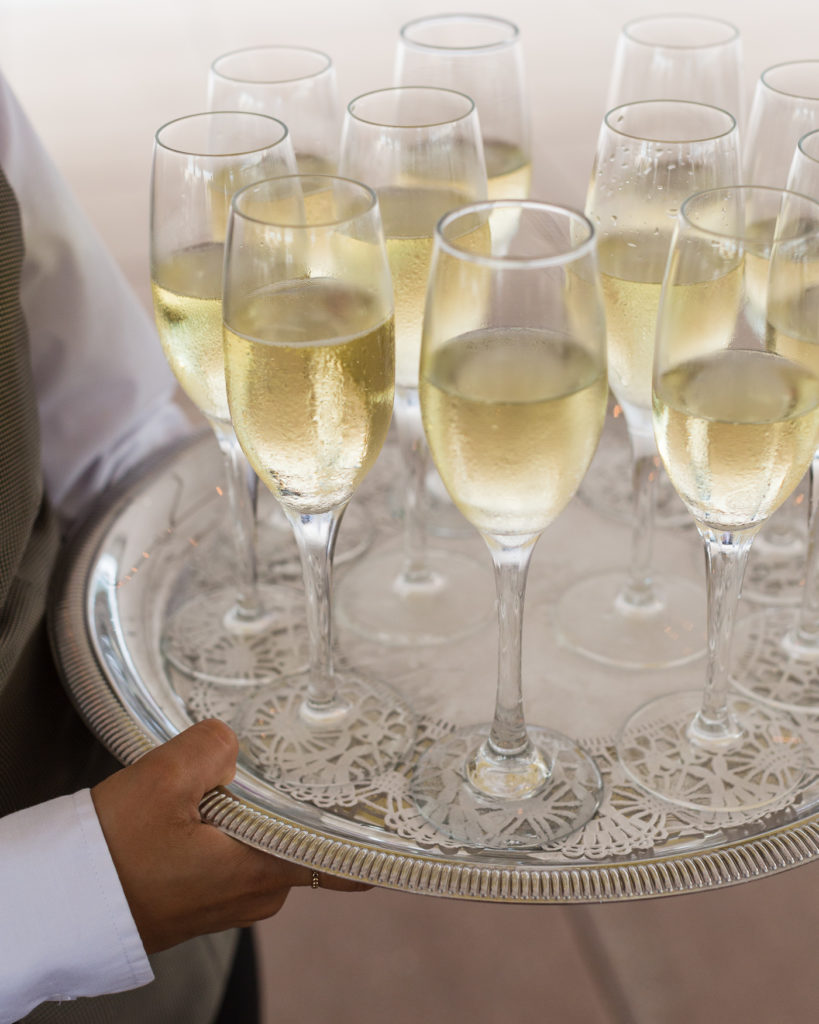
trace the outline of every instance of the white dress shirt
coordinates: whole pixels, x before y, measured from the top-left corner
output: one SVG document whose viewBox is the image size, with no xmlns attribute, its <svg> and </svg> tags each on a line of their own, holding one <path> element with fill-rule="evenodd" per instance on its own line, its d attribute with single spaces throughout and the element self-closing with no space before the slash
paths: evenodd
<svg viewBox="0 0 819 1024">
<path fill-rule="evenodd" d="M 88 790 L 51 800 L 0 819 L 0 946 L 0 1023 L 15 1022 L 46 1000 L 59 1000 L 126 990 L 152 981 L 153 975 L 107 848 Z"/>
<path fill-rule="evenodd" d="M 39 413 L 46 489 L 65 522 L 76 518 L 93 497 L 155 447 L 188 430 L 185 416 L 171 401 L 176 386 L 163 355 L 154 326 L 67 188 L 4 79 L 0 76 L 0 163 L 20 203 L 25 249 L 20 295 L 28 327 Z M 0 1024 L 18 1020 L 42 1001 L 120 992 L 152 981 L 153 974 L 120 885 L 87 790 L 0 818 Z"/>
</svg>

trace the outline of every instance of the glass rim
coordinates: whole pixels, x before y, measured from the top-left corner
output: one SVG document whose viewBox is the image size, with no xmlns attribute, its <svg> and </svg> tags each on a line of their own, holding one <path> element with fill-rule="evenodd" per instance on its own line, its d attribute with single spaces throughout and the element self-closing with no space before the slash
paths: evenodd
<svg viewBox="0 0 819 1024">
<path fill-rule="evenodd" d="M 809 140 L 815 139 L 819 144 L 819 128 L 810 131 L 802 135 L 797 142 L 797 148 L 802 155 L 810 161 L 819 163 L 819 149 L 815 154 L 807 152 L 804 144 Z"/>
<path fill-rule="evenodd" d="M 753 192 L 779 196 L 780 198 L 793 197 L 814 207 L 817 215 L 816 226 L 779 239 L 779 242 L 805 238 L 813 234 L 819 233 L 819 200 L 800 192 L 781 187 L 747 184 L 735 184 L 701 190 L 690 195 L 681 203 L 677 220 L 683 221 L 695 231 L 713 238 L 740 241 L 744 241 L 746 236 L 702 226 L 692 220 L 689 211 L 690 205 L 710 196 L 716 196 L 728 193 Z"/>
<path fill-rule="evenodd" d="M 819 69 L 819 59 L 800 59 L 802 60 L 785 61 L 768 67 L 761 72 L 759 81 L 772 92 L 791 98 L 815 101 L 819 101 L 819 87 L 814 95 L 810 95 L 800 92 L 794 92 L 783 89 L 772 84 L 767 77 L 774 72 L 787 68 L 806 67 L 811 66 Z"/>
<path fill-rule="evenodd" d="M 595 250 L 597 232 L 591 219 L 575 207 L 533 199 L 498 199 L 478 201 L 445 213 L 436 224 L 434 235 L 436 244 L 450 255 L 459 259 L 483 266 L 502 268 L 536 269 L 559 266 L 584 257 Z M 583 225 L 588 231 L 588 236 L 580 242 L 570 244 L 563 252 L 540 256 L 521 256 L 478 253 L 463 249 L 445 237 L 444 230 L 460 218 L 504 209 L 533 210 L 540 212 L 561 214 L 566 221 Z"/>
<path fill-rule="evenodd" d="M 218 111 L 204 111 L 180 116 L 165 123 L 156 130 L 154 137 L 156 145 L 167 151 L 186 156 L 199 156 L 211 159 L 226 159 L 263 151 L 279 144 L 286 140 L 290 133 L 287 125 L 276 117 L 256 112 L 236 110 L 222 110 Z M 275 140 L 262 144 L 217 152 L 206 152 L 184 148 L 169 144 L 160 137 L 166 130 L 183 123 L 208 118 L 234 117 L 237 115 L 243 118 L 256 118 L 277 125 L 281 131 Z"/>
<path fill-rule="evenodd" d="M 399 130 L 415 130 L 452 124 L 456 124 L 469 118 L 476 111 L 476 105 L 474 99 L 465 93 L 450 88 L 427 85 L 401 85 L 371 90 L 360 94 L 349 101 L 346 108 L 348 114 L 358 122 L 375 127 Z M 411 124 L 394 124 L 381 119 L 374 119 L 357 114 L 352 108 L 355 104 L 375 96 L 399 93 L 400 92 L 424 92 L 456 96 L 467 101 L 467 109 L 455 116 L 437 120 L 426 120 Z"/>
<path fill-rule="evenodd" d="M 737 121 L 733 114 L 721 107 L 696 101 L 671 98 L 653 98 L 625 102 L 617 105 L 605 113 L 603 120 L 604 124 L 611 132 L 624 138 L 630 138 L 638 141 L 677 145 L 710 141 L 725 137 L 737 129 Z M 667 104 L 708 110 L 719 114 L 730 120 L 723 131 L 702 134 L 695 137 L 677 138 L 659 137 L 649 139 L 617 127 L 611 123 L 610 119 L 614 114 L 627 108 L 658 106 L 662 104 Z"/>
<path fill-rule="evenodd" d="M 316 48 L 283 44 L 263 44 L 255 46 L 244 47 L 226 52 L 214 58 L 210 65 L 210 71 L 215 75 L 227 81 L 238 82 L 249 84 L 263 84 L 278 85 L 301 81 L 321 76 L 334 68 L 331 57 L 325 52 Z M 322 58 L 325 63 L 319 69 L 306 74 L 274 79 L 258 79 L 225 73 L 217 67 L 220 62 L 240 55 L 252 53 L 259 53 L 272 50 L 304 54 L 311 54 Z"/>
<path fill-rule="evenodd" d="M 490 14 L 465 12 L 463 13 L 446 13 L 421 16 L 404 23 L 399 30 L 399 38 L 406 45 L 419 50 L 446 53 L 475 53 L 507 48 L 516 44 L 521 36 L 517 24 L 506 18 Z M 452 22 L 468 21 L 498 25 L 511 30 L 510 35 L 506 38 L 478 45 L 466 46 L 445 45 L 421 42 L 411 38 L 408 33 L 412 28 L 422 24 Z"/>
<path fill-rule="evenodd" d="M 298 173 L 269 177 L 247 184 L 233 194 L 230 205 L 231 212 L 245 221 L 265 226 L 296 231 L 306 231 L 348 224 L 378 208 L 378 200 L 376 191 L 368 185 L 358 180 L 339 175 Z M 369 200 L 365 206 L 354 214 L 311 223 L 296 223 L 274 220 L 255 216 L 238 208 L 240 201 L 248 193 L 274 182 L 283 182 L 288 180 L 338 182 L 354 186 L 357 191 Z"/>
<path fill-rule="evenodd" d="M 639 45 L 661 49 L 681 50 L 707 49 L 726 46 L 740 38 L 740 31 L 736 25 L 725 19 L 714 16 L 692 12 L 670 12 L 668 13 L 643 15 L 629 20 L 623 26 L 622 31 L 626 38 Z M 634 27 L 643 24 L 654 22 L 679 20 L 683 19 L 721 26 L 729 30 L 729 34 L 725 38 L 706 43 L 651 43 L 639 38 L 631 33 Z"/>
</svg>

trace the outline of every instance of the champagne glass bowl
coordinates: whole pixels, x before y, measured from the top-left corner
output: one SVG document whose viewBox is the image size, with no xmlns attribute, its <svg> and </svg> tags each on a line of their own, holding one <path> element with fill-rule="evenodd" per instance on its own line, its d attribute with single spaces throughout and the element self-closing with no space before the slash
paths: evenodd
<svg viewBox="0 0 819 1024">
<path fill-rule="evenodd" d="M 531 183 L 531 119 L 519 27 L 507 19 L 482 14 L 444 14 L 418 18 L 401 27 L 396 55 L 395 76 L 397 85 L 425 85 L 453 89 L 467 94 L 474 100 L 480 124 L 486 164 L 489 198 L 521 199 L 528 195 Z M 514 209 L 495 210 L 493 228 L 502 222 L 508 230 L 514 227 L 511 221 Z"/>
<path fill-rule="evenodd" d="M 610 79 L 607 108 L 645 99 L 678 99 L 712 104 L 728 111 L 741 123 L 743 117 L 742 50 L 740 32 L 733 24 L 720 18 L 699 14 L 674 13 L 648 15 L 633 19 L 625 24 L 618 36 Z"/>
<path fill-rule="evenodd" d="M 342 111 L 333 62 L 326 53 L 306 47 L 267 45 L 244 48 L 221 55 L 212 62 L 208 76 L 208 107 L 212 110 L 226 109 L 249 110 L 277 117 L 290 127 L 296 159 L 300 173 L 334 173 L 337 163 Z"/>
</svg>

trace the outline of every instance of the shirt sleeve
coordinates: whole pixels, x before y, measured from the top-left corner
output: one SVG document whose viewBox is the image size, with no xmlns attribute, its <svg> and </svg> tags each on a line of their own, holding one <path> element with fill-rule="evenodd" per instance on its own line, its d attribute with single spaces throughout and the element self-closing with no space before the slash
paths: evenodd
<svg viewBox="0 0 819 1024">
<path fill-rule="evenodd" d="M 155 448 L 189 431 L 188 419 L 174 400 L 175 382 L 162 353 L 154 325 L 75 200 L 0 73 L 0 161 L 20 205 L 25 251 L 21 281 L 21 301 L 27 322 L 41 430 L 41 447 L 46 490 L 65 521 L 77 518 L 92 498 Z M 153 976 L 117 876 L 87 790 L 0 818 L 0 1023 L 18 1019 L 41 1001 L 116 992 L 148 983 Z"/>
<path fill-rule="evenodd" d="M 92 498 L 152 450 L 191 431 L 188 418 L 173 398 L 177 385 L 163 354 L 155 325 L 75 199 L 68 186 L 44 148 L 6 81 L 0 76 L 0 162 L 20 205 L 25 251 L 21 282 L 21 301 L 27 324 L 41 429 L 42 462 L 47 492 L 65 521 L 77 518 Z"/>
<path fill-rule="evenodd" d="M 2 867 L 0 902 L 3 955 L 0 959 L 0 1024 L 17 1021 L 41 1002 L 118 992 L 149 983 L 154 977 L 102 834 L 88 789 L 69 796 L 57 798 L 0 819 L 0 860 Z"/>
</svg>

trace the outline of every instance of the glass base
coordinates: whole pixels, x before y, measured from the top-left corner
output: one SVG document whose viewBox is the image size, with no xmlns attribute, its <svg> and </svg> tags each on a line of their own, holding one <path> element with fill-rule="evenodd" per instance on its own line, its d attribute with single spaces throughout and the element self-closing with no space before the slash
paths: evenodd
<svg viewBox="0 0 819 1024">
<path fill-rule="evenodd" d="M 580 653 L 601 663 L 628 668 L 659 668 L 685 664 L 703 655 L 706 644 L 706 595 L 703 586 L 677 576 L 654 576 L 653 581 L 657 600 L 645 608 L 630 606 L 621 596 L 626 580 L 625 570 L 589 576 L 577 582 L 564 593 L 557 605 L 556 624 L 561 641 Z"/>
<path fill-rule="evenodd" d="M 400 544 L 374 550 L 369 556 L 339 575 L 334 594 L 334 606 L 338 623 L 364 637 L 384 644 L 400 646 L 439 644 L 467 635 L 484 625 L 494 616 L 495 594 L 492 576 L 486 567 L 472 558 L 454 550 L 429 550 L 427 554 L 428 578 L 422 582 L 409 582 L 404 575 L 404 553 Z"/>
<path fill-rule="evenodd" d="M 435 742 L 420 759 L 410 784 L 410 794 L 420 812 L 439 832 L 462 845 L 480 849 L 503 850 L 532 849 L 545 847 L 581 828 L 595 813 L 602 797 L 602 781 L 594 761 L 569 737 L 541 727 L 528 727 L 528 734 L 545 767 L 545 778 L 531 795 L 505 798 L 482 792 L 470 780 L 470 766 L 482 744 L 487 740 L 491 726 L 483 725 L 457 731 Z M 499 787 L 488 780 L 487 789 L 498 791 Z M 514 778 L 523 779 L 525 772 Z"/>
<path fill-rule="evenodd" d="M 774 707 L 800 714 L 819 715 L 819 642 L 813 644 L 798 637 L 800 610 L 788 608 L 770 608 L 745 617 L 736 622 L 732 644 L 732 682 L 737 690 Z"/>
<path fill-rule="evenodd" d="M 415 714 L 398 693 L 382 683 L 350 674 L 336 675 L 337 700 L 330 708 L 312 712 L 307 702 L 310 673 L 304 671 L 281 680 L 273 687 L 262 687 L 243 701 L 231 723 L 240 740 L 240 760 L 277 785 L 308 789 L 339 789 L 365 783 L 390 770 L 411 753 L 418 723 Z"/>
<path fill-rule="evenodd" d="M 218 589 L 201 590 L 182 600 L 167 614 L 160 642 L 161 654 L 173 668 L 191 678 L 220 685 L 248 686 L 271 682 L 302 669 L 305 663 L 304 645 L 293 639 L 306 634 L 303 623 L 303 595 L 297 590 L 282 586 L 260 585 L 259 590 L 265 614 L 248 621 L 238 619 L 235 614 L 236 585 L 225 585 Z"/>
<path fill-rule="evenodd" d="M 656 699 L 640 707 L 627 721 L 617 740 L 618 759 L 630 779 L 638 786 L 664 801 L 696 811 L 711 812 L 758 811 L 783 799 L 798 787 L 806 769 L 806 750 L 793 722 L 785 714 L 743 697 L 730 697 L 729 704 L 735 735 L 731 740 L 701 744 L 691 740 L 691 729 L 702 703 L 702 691 L 685 691 Z"/>
</svg>

